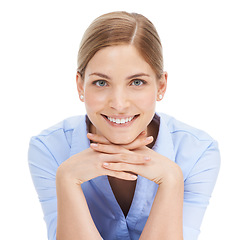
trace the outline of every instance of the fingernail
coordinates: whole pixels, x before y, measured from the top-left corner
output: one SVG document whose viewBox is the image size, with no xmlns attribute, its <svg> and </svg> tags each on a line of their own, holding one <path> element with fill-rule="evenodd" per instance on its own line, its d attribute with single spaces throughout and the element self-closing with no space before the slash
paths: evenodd
<svg viewBox="0 0 240 240">
<path fill-rule="evenodd" d="M 90 133 L 88 133 L 88 136 L 92 137 L 94 134 Z"/>
<path fill-rule="evenodd" d="M 149 161 L 151 158 L 149 156 L 145 156 L 144 159 L 144 160 Z"/>
<path fill-rule="evenodd" d="M 105 163 L 107 162 L 103 163 L 103 166 L 109 166 L 109 163 Z"/>
<path fill-rule="evenodd" d="M 146 141 L 148 141 L 152 140 L 152 136 L 148 137 L 147 136 Z"/>
<path fill-rule="evenodd" d="M 131 178 L 134 180 L 138 179 L 137 178 L 137 176 L 135 175 L 131 175 Z"/>
<path fill-rule="evenodd" d="M 91 147 L 96 148 L 98 147 L 98 144 L 95 143 L 91 143 Z"/>
</svg>

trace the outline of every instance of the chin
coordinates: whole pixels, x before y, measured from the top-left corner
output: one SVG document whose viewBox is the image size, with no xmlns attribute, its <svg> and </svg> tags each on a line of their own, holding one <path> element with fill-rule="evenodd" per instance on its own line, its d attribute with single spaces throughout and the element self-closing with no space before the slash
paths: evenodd
<svg viewBox="0 0 240 240">
<path fill-rule="evenodd" d="M 135 138 L 133 137 L 121 137 L 117 136 L 119 137 L 115 137 L 111 136 L 113 137 L 108 138 L 109 141 L 114 144 L 123 145 L 131 143 L 136 137 Z"/>
</svg>

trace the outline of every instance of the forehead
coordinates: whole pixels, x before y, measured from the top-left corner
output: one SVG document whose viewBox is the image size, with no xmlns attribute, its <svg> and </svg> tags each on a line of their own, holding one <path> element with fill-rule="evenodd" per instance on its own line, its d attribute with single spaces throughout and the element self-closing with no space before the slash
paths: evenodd
<svg viewBox="0 0 240 240">
<path fill-rule="evenodd" d="M 154 72 L 148 63 L 144 59 L 133 45 L 118 45 L 104 48 L 98 51 L 92 58 L 89 62 L 86 69 L 86 76 L 94 72 L 101 72 L 113 75 L 122 73 L 128 75 L 132 74 L 136 74 L 136 72 L 144 72 L 149 75 L 154 75 Z"/>
</svg>

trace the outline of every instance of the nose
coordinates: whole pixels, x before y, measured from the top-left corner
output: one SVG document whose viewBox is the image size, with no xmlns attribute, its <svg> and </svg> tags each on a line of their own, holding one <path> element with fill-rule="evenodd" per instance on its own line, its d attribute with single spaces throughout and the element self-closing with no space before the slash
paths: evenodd
<svg viewBox="0 0 240 240">
<path fill-rule="evenodd" d="M 110 107 L 113 109 L 117 110 L 118 113 L 123 113 L 127 110 L 130 105 L 130 101 L 127 90 L 122 88 L 121 88 L 117 88 L 115 89 L 111 89 L 112 91 L 110 95 L 109 102 Z"/>
</svg>

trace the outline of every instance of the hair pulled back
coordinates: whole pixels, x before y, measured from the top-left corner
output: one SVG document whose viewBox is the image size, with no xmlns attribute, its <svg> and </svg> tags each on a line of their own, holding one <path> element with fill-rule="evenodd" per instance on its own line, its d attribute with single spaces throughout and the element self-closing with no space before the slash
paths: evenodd
<svg viewBox="0 0 240 240">
<path fill-rule="evenodd" d="M 147 18 L 140 14 L 134 13 L 129 13 L 121 11 L 113 12 L 102 15 L 94 20 L 86 30 L 83 36 L 78 53 L 77 70 L 81 75 L 84 80 L 85 69 L 86 69 L 88 63 L 95 54 L 95 53 L 103 48 L 110 46 L 120 45 L 127 44 L 131 44 L 136 47 L 140 54 L 145 60 L 152 68 L 156 74 L 157 78 L 160 78 L 163 71 L 163 65 L 162 46 L 157 32 L 154 26 Z"/>
</svg>

